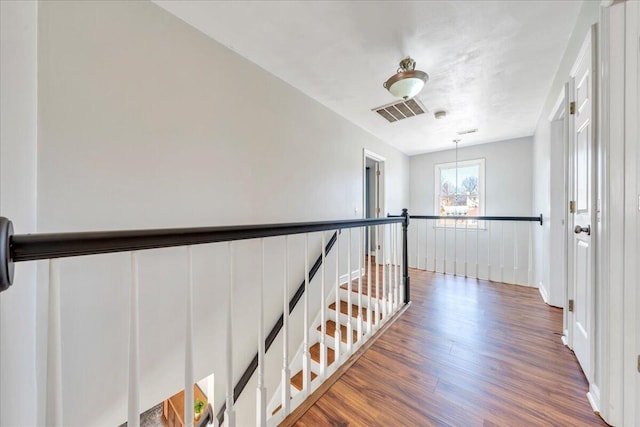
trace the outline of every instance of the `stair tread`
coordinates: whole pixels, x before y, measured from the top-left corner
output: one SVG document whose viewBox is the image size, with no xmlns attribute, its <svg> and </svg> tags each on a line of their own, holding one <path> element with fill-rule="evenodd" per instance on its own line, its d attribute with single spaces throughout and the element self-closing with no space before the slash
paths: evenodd
<svg viewBox="0 0 640 427">
<path fill-rule="evenodd" d="M 303 370 L 300 370 L 299 372 L 294 375 L 291 379 L 291 385 L 297 389 L 297 390 L 302 391 L 303 387 Z M 311 372 L 311 380 L 315 379 L 318 375 L 312 371 Z"/>
<path fill-rule="evenodd" d="M 317 343 L 310 347 L 310 354 L 312 360 L 319 364 L 321 363 L 320 358 L 320 349 L 321 351 L 320 343 Z M 327 346 L 327 366 L 332 364 L 335 360 L 335 351 Z"/>
<path fill-rule="evenodd" d="M 367 286 L 366 276 L 364 276 L 362 282 L 362 296 L 369 296 Z M 354 280 L 352 283 L 352 287 L 351 291 L 356 294 L 358 294 L 358 281 Z M 376 286 L 374 281 L 372 281 L 371 288 L 371 296 L 375 298 L 376 296 Z M 341 285 L 341 289 L 348 290 L 348 284 L 344 283 L 346 284 Z M 382 282 L 380 279 L 379 285 L 380 289 L 382 286 Z"/>
<path fill-rule="evenodd" d="M 336 323 L 332 320 L 328 320 L 326 323 L 326 334 L 331 337 L 335 338 Z M 347 327 L 344 325 L 340 325 L 341 335 L 341 342 L 347 343 Z M 353 342 L 357 342 L 358 338 L 357 331 L 353 330 L 352 332 L 353 336 Z M 321 325 L 316 329 L 321 332 Z"/>
<path fill-rule="evenodd" d="M 348 315 L 348 302 L 340 300 L 341 307 L 340 312 L 345 315 Z M 352 304 L 352 317 L 357 319 L 358 315 L 358 304 Z M 367 322 L 367 309 L 363 307 L 362 310 L 362 318 L 364 322 Z M 334 301 L 329 307 L 330 310 L 335 310 L 336 305 Z M 375 316 L 374 318 L 374 324 L 376 321 Z M 381 318 L 381 313 L 380 316 Z"/>
</svg>

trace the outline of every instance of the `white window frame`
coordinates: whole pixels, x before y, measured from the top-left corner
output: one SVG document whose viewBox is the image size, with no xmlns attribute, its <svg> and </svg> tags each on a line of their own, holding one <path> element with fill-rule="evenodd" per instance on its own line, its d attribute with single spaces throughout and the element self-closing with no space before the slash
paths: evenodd
<svg viewBox="0 0 640 427">
<path fill-rule="evenodd" d="M 478 190 L 479 201 L 480 203 L 479 216 L 484 216 L 486 208 L 485 177 L 485 158 L 479 158 L 460 161 L 457 162 L 457 168 L 479 165 Z M 456 168 L 456 162 L 448 162 L 446 163 L 439 163 L 434 165 L 434 215 L 440 215 L 440 201 L 441 173 L 442 169 L 452 169 Z M 457 226 L 453 221 L 450 223 L 446 223 L 445 220 L 437 220 L 437 227 L 449 227 L 453 228 Z M 463 216 L 451 218 L 459 218 L 458 225 L 462 224 L 464 229 Z M 484 221 L 478 223 L 479 229 L 484 227 Z"/>
</svg>

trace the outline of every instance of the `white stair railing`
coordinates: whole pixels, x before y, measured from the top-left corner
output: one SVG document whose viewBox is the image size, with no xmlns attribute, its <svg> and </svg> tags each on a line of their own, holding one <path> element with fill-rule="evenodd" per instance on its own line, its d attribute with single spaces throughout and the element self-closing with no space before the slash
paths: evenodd
<svg viewBox="0 0 640 427">
<path fill-rule="evenodd" d="M 426 216 L 419 215 L 411 217 L 413 225 L 408 236 L 410 240 L 409 251 L 410 267 L 435 272 L 522 285 L 533 285 L 532 273 L 533 269 L 532 262 L 533 245 L 532 230 L 536 222 L 542 224 L 542 217 L 492 216 L 475 217 L 453 216 Z M 524 261 L 521 256 L 527 250 L 529 257 Z M 485 247 L 484 254 L 479 248 Z"/>
<path fill-rule="evenodd" d="M 399 244 L 400 224 L 405 238 L 409 215 L 405 213 L 403 217 L 290 224 L 155 230 L 142 230 L 31 235 L 13 235 L 10 221 L 0 217 L 0 246 L 10 249 L 0 266 L 0 289 L 7 289 L 13 281 L 13 263 L 49 259 L 49 276 L 46 391 L 44 420 L 47 426 L 65 426 L 63 411 L 63 379 L 60 258 L 128 251 L 130 256 L 129 289 L 126 406 L 127 426 L 141 426 L 142 399 L 140 323 L 141 317 L 139 251 L 172 247 L 186 247 L 178 259 L 181 272 L 186 264 L 186 274 L 179 280 L 183 285 L 184 328 L 179 328 L 184 339 L 183 391 L 171 397 L 182 396 L 181 411 L 174 410 L 173 416 L 181 418 L 181 424 L 190 427 L 211 421 L 231 427 L 245 423 L 245 412 L 239 412 L 238 395 L 256 371 L 255 424 L 261 427 L 277 424 L 310 395 L 362 346 L 408 299 L 403 290 L 408 278 L 400 253 L 406 254 L 406 238 Z M 195 372 L 200 372 L 195 345 L 196 297 L 197 279 L 193 245 L 227 243 L 228 278 L 224 278 L 220 287 L 226 294 L 226 302 L 217 306 L 225 310 L 220 343 L 222 381 L 214 381 L 214 373 L 209 371 L 205 377 L 206 400 L 214 405 L 217 386 L 225 398 L 216 418 L 209 409 L 204 419 L 196 420 L 194 407 L 203 391 L 197 384 Z M 238 355 L 234 353 L 234 313 L 243 312 L 246 301 L 236 301 L 238 258 L 236 240 L 259 239 L 259 278 L 255 295 L 257 302 L 256 318 L 258 347 L 255 359 L 235 386 L 234 365 Z M 280 239 L 284 246 L 282 254 L 282 319 L 265 338 L 265 297 L 267 278 L 265 260 L 265 239 Z M 289 236 L 304 233 L 304 282 L 292 298 L 290 293 L 292 262 L 291 243 Z M 270 388 L 266 377 L 267 351 L 278 335 L 282 338 L 281 383 Z M 304 328 L 297 353 L 290 355 L 291 340 L 300 324 Z M 321 254 L 310 269 L 310 240 L 321 243 Z M 301 319 L 294 311 L 299 298 L 303 298 L 301 323 L 292 323 L 292 318 Z M 367 235 L 369 244 L 375 235 L 376 250 L 364 244 Z M 326 243 L 326 231 L 335 233 L 330 243 Z M 335 268 L 335 278 L 331 280 L 327 268 Z M 320 279 L 312 280 L 311 271 L 320 273 Z M 292 372 L 297 385 L 292 388 Z M 313 318 L 312 307 L 318 314 Z"/>
</svg>

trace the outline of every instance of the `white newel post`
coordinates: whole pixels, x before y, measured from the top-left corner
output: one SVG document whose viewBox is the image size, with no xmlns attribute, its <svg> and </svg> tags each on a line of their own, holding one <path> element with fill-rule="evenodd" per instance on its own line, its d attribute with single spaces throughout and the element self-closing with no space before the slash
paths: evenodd
<svg viewBox="0 0 640 427">
<path fill-rule="evenodd" d="M 283 349 L 282 372 L 282 412 L 285 418 L 290 412 L 290 401 L 291 391 L 289 363 L 289 308 L 289 303 L 288 298 L 289 292 L 288 279 L 288 236 L 285 236 L 284 261 L 284 272 L 283 295 Z"/>
<path fill-rule="evenodd" d="M 229 242 L 228 253 L 229 251 L 229 272 L 227 321 L 226 346 L 226 400 L 225 419 L 227 427 L 235 427 L 234 397 L 233 370 L 232 326 L 233 302 L 233 282 L 234 278 L 233 271 L 233 242 Z"/>
<path fill-rule="evenodd" d="M 193 276 L 192 247 L 187 245 L 187 280 L 185 304 L 186 306 L 185 332 L 185 370 L 184 374 L 185 386 L 184 415 L 184 419 L 187 427 L 192 427 L 194 419 L 194 386 L 193 349 L 193 331 L 192 327 L 193 321 L 193 300 L 192 296 L 193 290 Z"/>
<path fill-rule="evenodd" d="M 129 341 L 129 363 L 128 368 L 129 372 L 128 395 L 128 427 L 140 427 L 140 421 L 139 384 L 139 275 L 137 251 L 131 252 L 131 281 L 130 304 Z"/>
<path fill-rule="evenodd" d="M 60 300 L 60 282 L 59 259 L 51 259 L 49 262 L 49 288 L 48 307 L 47 378 L 46 409 L 46 420 L 45 424 L 48 426 L 59 427 L 63 426 L 62 383 L 61 325 Z"/>
<path fill-rule="evenodd" d="M 258 370 L 256 400 L 257 407 L 256 412 L 256 425 L 259 427 L 266 427 L 267 420 L 266 395 L 266 389 L 264 385 L 264 365 L 265 349 L 264 326 L 264 279 L 265 271 L 264 248 L 264 239 L 261 239 L 260 276 L 258 311 Z"/>
</svg>

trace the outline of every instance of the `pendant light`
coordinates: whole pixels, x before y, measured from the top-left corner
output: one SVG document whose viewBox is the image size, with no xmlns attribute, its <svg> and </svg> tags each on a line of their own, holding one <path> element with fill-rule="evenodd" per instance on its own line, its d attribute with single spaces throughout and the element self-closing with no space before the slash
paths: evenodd
<svg viewBox="0 0 640 427">
<path fill-rule="evenodd" d="M 429 78 L 427 73 L 419 70 L 415 70 L 415 62 L 411 57 L 407 57 L 400 62 L 396 73 L 383 83 L 383 87 L 387 89 L 392 95 L 405 100 L 415 97 L 423 88 Z"/>
</svg>

